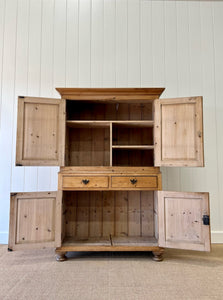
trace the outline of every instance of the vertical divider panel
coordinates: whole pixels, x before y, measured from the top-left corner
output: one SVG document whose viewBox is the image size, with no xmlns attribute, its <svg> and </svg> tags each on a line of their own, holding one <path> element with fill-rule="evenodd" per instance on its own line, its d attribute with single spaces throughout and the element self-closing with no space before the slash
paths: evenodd
<svg viewBox="0 0 223 300">
<path fill-rule="evenodd" d="M 112 140 L 113 138 L 112 133 L 113 135 L 112 128 L 113 124 L 114 123 L 110 122 L 110 166 L 112 166 L 112 156 L 113 152 L 112 154 L 112 147 L 113 143 Z"/>
</svg>

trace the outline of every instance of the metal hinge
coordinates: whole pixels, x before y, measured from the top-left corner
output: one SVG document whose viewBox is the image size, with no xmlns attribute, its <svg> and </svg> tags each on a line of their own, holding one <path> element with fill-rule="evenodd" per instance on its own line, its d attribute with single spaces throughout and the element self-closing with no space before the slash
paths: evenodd
<svg viewBox="0 0 223 300">
<path fill-rule="evenodd" d="M 22 166 L 22 164 L 16 163 L 16 166 Z"/>
<path fill-rule="evenodd" d="M 22 98 L 26 98 L 23 96 L 19 96 L 19 98 L 24 99 Z"/>
<path fill-rule="evenodd" d="M 14 251 L 10 248 L 8 248 L 8 251 L 10 252 Z"/>
<path fill-rule="evenodd" d="M 209 215 L 203 215 L 202 221 L 203 219 L 203 225 L 210 225 L 210 220 Z"/>
</svg>

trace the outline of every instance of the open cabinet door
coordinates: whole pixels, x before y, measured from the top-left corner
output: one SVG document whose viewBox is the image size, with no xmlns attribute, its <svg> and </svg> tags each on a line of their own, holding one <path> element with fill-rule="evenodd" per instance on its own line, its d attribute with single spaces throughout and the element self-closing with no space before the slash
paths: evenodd
<svg viewBox="0 0 223 300">
<path fill-rule="evenodd" d="M 61 217 L 62 195 L 62 191 L 58 191 L 56 192 L 43 192 L 19 193 L 11 194 L 10 211 L 9 240 L 9 245 L 8 243 L 9 250 L 35 249 L 49 247 L 61 247 Z"/>
<path fill-rule="evenodd" d="M 209 193 L 189 193 L 179 192 L 157 191 L 158 207 L 158 215 L 159 247 L 182 249 L 205 251 L 210 251 L 210 236 L 209 213 Z"/>
<path fill-rule="evenodd" d="M 203 147 L 203 132 L 202 101 L 202 97 L 191 97 L 189 98 L 163 99 L 158 99 L 154 101 L 154 108 L 155 112 L 154 119 L 154 132 L 155 162 L 155 166 L 181 166 L 192 167 L 204 166 Z"/>
<path fill-rule="evenodd" d="M 16 166 L 64 166 L 65 136 L 65 99 L 55 99 L 31 97 L 19 97 L 18 102 L 17 136 L 16 153 Z"/>
</svg>

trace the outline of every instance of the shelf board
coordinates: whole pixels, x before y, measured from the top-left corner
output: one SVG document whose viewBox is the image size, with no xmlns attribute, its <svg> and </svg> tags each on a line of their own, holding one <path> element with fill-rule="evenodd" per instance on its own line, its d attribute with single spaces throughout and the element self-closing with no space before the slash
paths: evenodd
<svg viewBox="0 0 223 300">
<path fill-rule="evenodd" d="M 63 242 L 63 246 L 77 246 L 77 247 L 81 246 L 85 247 L 90 246 L 111 246 L 111 243 L 110 238 L 82 238 L 66 237 Z"/>
<path fill-rule="evenodd" d="M 154 125 L 154 121 L 152 120 L 126 120 L 124 121 L 112 121 L 112 124 L 116 126 L 117 127 L 153 127 Z"/>
<path fill-rule="evenodd" d="M 142 237 L 138 236 L 134 237 L 112 237 L 104 238 L 106 237 L 90 238 L 85 238 L 65 237 L 65 238 L 60 248 L 57 248 L 57 250 L 62 251 L 154 251 L 159 249 L 158 242 L 155 237 L 147 236 Z"/>
<path fill-rule="evenodd" d="M 97 121 L 93 120 L 67 120 L 66 123 L 68 127 L 80 128 L 102 127 L 109 127 L 110 125 L 111 124 L 116 126 L 125 127 L 153 127 L 154 123 L 154 121 L 146 121 L 142 120 L 136 121 L 127 120 L 123 121 L 111 121 L 103 120 Z"/>
<path fill-rule="evenodd" d="M 78 121 L 68 120 L 66 123 L 68 127 L 77 128 L 87 128 L 104 127 L 109 127 L 111 122 L 109 121 Z"/>
<path fill-rule="evenodd" d="M 158 242 L 156 238 L 154 237 L 139 237 L 135 236 L 137 237 L 112 237 L 112 245 L 115 246 L 140 246 L 158 246 Z"/>
<path fill-rule="evenodd" d="M 130 150 L 132 149 L 139 150 L 137 149 L 142 150 L 147 150 L 154 149 L 154 145 L 114 145 L 113 144 L 112 149 L 130 149 Z"/>
</svg>

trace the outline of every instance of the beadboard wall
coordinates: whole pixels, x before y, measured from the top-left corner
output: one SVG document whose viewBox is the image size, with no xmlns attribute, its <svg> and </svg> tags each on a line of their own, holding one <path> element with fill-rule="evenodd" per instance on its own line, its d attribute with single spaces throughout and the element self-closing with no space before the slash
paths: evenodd
<svg viewBox="0 0 223 300">
<path fill-rule="evenodd" d="M 221 90 L 223 86 L 223 1 L 202 1 L 94 0 L 0 0 L 0 243 L 7 243 L 8 237 L 9 209 L 10 192 L 46 191 L 57 190 L 57 167 L 15 167 L 17 104 L 17 95 L 59 97 L 54 87 L 167 87 L 163 97 L 174 97 L 204 95 L 205 168 L 163 168 L 163 188 L 168 190 L 185 191 L 201 191 L 210 193 L 212 242 L 223 242 L 223 98 Z"/>
</svg>

